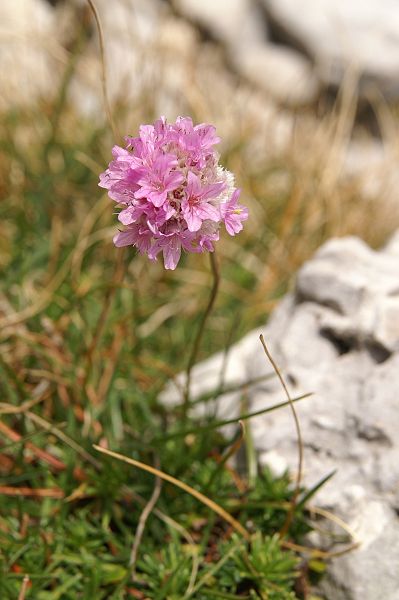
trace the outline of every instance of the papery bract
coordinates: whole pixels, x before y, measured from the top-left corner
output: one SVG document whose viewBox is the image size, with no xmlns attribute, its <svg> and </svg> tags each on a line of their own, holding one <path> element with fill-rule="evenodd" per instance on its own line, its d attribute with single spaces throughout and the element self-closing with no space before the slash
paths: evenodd
<svg viewBox="0 0 399 600">
<path fill-rule="evenodd" d="M 213 147 L 220 141 L 213 126 L 208 124 L 194 125 L 190 117 L 178 117 L 175 123 L 169 125 L 163 116 L 153 124 L 140 126 L 138 137 L 126 136 L 126 149 L 115 145 L 112 152 L 113 158 L 105 172 L 100 175 L 99 185 L 107 190 L 111 199 L 124 206 L 118 217 L 125 229 L 114 236 L 114 242 L 117 247 L 132 245 L 153 260 L 162 252 L 166 269 L 175 269 L 180 259 L 182 249 L 188 252 L 199 253 L 214 250 L 213 243 L 219 239 L 219 227 L 223 222 L 229 235 L 234 235 L 243 229 L 242 221 L 248 218 L 248 209 L 237 203 L 240 191 L 234 187 L 234 176 L 218 164 L 219 156 Z"/>
</svg>

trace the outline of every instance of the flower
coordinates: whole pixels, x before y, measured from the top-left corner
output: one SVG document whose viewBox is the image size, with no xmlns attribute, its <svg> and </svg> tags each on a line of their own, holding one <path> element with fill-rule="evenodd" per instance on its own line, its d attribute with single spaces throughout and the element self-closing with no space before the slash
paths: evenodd
<svg viewBox="0 0 399 600">
<path fill-rule="evenodd" d="M 245 206 L 238 204 L 238 201 L 240 190 L 236 189 L 229 200 L 221 204 L 220 207 L 221 214 L 227 231 L 232 236 L 240 232 L 243 228 L 242 221 L 248 219 L 248 210 Z"/>
<path fill-rule="evenodd" d="M 99 185 L 108 190 L 109 197 L 123 207 L 117 218 L 125 228 L 114 236 L 114 243 L 117 247 L 134 246 L 154 261 L 162 251 L 165 269 L 175 269 L 180 259 L 182 249 L 187 252 L 199 253 L 214 250 L 214 242 L 219 239 L 219 229 L 222 222 L 231 236 L 242 230 L 242 222 L 248 218 L 248 209 L 237 202 L 241 191 L 234 187 L 234 176 L 218 164 L 219 156 L 214 147 L 220 141 L 213 126 L 205 123 L 194 126 L 190 117 L 178 117 L 175 123 L 170 124 L 162 117 L 152 125 L 141 125 L 138 137 L 126 136 L 126 148 L 115 146 L 112 151 L 113 159 L 105 172 L 100 175 Z"/>
</svg>

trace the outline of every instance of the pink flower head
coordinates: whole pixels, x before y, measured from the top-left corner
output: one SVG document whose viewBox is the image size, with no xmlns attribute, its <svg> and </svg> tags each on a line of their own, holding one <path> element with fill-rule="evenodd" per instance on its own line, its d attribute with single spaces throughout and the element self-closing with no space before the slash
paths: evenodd
<svg viewBox="0 0 399 600">
<path fill-rule="evenodd" d="M 99 185 L 108 190 L 109 197 L 124 207 L 117 218 L 126 228 L 115 235 L 114 242 L 117 247 L 132 245 L 154 261 L 162 251 L 165 269 L 175 269 L 180 259 L 182 249 L 188 252 L 199 253 L 214 250 L 213 243 L 219 239 L 219 229 L 222 221 L 230 235 L 234 235 L 243 229 L 242 221 L 248 218 L 248 209 L 238 203 L 239 190 L 234 187 L 234 176 L 218 164 L 219 155 L 213 147 L 220 141 L 213 126 L 208 124 L 194 125 L 189 117 L 178 117 L 175 123 L 169 125 L 163 116 L 152 125 L 142 125 L 136 138 L 126 137 L 126 149 L 116 146 L 113 150 L 113 159 L 105 172 L 100 175 Z"/>
</svg>

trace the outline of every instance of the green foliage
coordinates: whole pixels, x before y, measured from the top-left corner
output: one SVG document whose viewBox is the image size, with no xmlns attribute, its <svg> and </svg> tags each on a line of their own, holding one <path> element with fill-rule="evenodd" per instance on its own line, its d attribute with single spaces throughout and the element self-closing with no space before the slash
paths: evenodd
<svg viewBox="0 0 399 600">
<path fill-rule="evenodd" d="M 264 536 L 259 532 L 253 536 L 248 549 L 241 545 L 228 562 L 224 564 L 220 574 L 220 586 L 227 591 L 231 589 L 241 593 L 255 591 L 259 596 L 277 600 L 290 600 L 296 597 L 292 592 L 292 585 L 295 579 L 298 560 L 293 554 L 282 550 L 277 536 Z"/>
<path fill-rule="evenodd" d="M 214 564 L 205 564 L 200 571 L 197 583 L 190 589 L 191 564 L 193 548 L 172 542 L 167 548 L 154 555 L 144 555 L 138 564 L 142 579 L 148 586 L 147 596 L 156 600 L 166 599 L 178 600 L 183 598 L 201 600 L 208 597 L 235 598 L 267 597 L 271 600 L 295 600 L 295 595 L 290 591 L 295 578 L 298 559 L 290 552 L 282 551 L 277 537 L 265 537 L 258 532 L 249 545 L 234 536 L 227 542 L 220 543 L 215 551 L 216 558 Z"/>
<path fill-rule="evenodd" d="M 171 541 L 166 548 L 152 554 L 143 554 L 142 558 L 138 563 L 138 568 L 140 572 L 140 578 L 142 582 L 148 589 L 146 593 L 150 597 L 157 600 L 177 600 L 183 598 L 189 584 L 192 563 L 192 559 L 187 548 L 178 541 Z"/>
</svg>

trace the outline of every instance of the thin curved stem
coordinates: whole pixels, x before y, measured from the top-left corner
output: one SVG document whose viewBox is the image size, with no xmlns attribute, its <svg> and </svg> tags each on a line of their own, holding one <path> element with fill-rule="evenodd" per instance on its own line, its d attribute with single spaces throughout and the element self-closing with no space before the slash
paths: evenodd
<svg viewBox="0 0 399 600">
<path fill-rule="evenodd" d="M 187 417 L 190 399 L 190 389 L 192 369 L 197 359 L 200 346 L 205 328 L 206 323 L 214 305 L 218 292 L 220 281 L 220 274 L 218 262 L 215 251 L 210 253 L 209 252 L 211 269 L 213 277 L 213 283 L 207 306 L 202 316 L 196 336 L 194 340 L 186 371 L 186 378 L 184 390 L 183 410 L 185 418 Z"/>
<path fill-rule="evenodd" d="M 135 581 L 136 564 L 139 548 L 144 532 L 146 523 L 157 502 L 160 495 L 162 484 L 162 480 L 157 476 L 155 479 L 155 485 L 150 499 L 145 506 L 143 511 L 141 514 L 135 534 L 134 541 L 131 551 L 129 566 L 131 570 L 131 580 Z M 157 462 L 157 468 L 159 468 L 159 459 Z"/>
<path fill-rule="evenodd" d="M 281 540 L 287 533 L 292 522 L 294 515 L 301 486 L 303 467 L 303 443 L 301 429 L 299 419 L 292 399 L 280 370 L 269 351 L 267 347 L 262 334 L 261 333 L 260 340 L 265 353 L 271 364 L 278 378 L 285 393 L 293 415 L 297 435 L 298 447 L 298 465 L 296 481 L 294 493 L 291 502 L 290 510 L 288 511 L 287 516 L 282 528 L 278 534 Z"/>
<path fill-rule="evenodd" d="M 94 444 L 93 448 L 99 452 L 119 460 L 136 467 L 172 484 L 181 489 L 195 498 L 205 505 L 227 522 L 246 540 L 250 541 L 250 535 L 246 529 L 229 513 L 221 506 L 194 488 L 170 475 L 158 469 L 146 464 Z"/>
<path fill-rule="evenodd" d="M 96 6 L 93 0 L 87 0 L 89 6 L 94 18 L 96 25 L 99 39 L 101 63 L 101 78 L 103 98 L 105 110 L 107 117 L 115 139 L 118 139 L 118 134 L 113 117 L 108 93 L 107 82 L 107 75 L 105 57 L 105 48 L 103 31 L 98 11 Z"/>
</svg>

